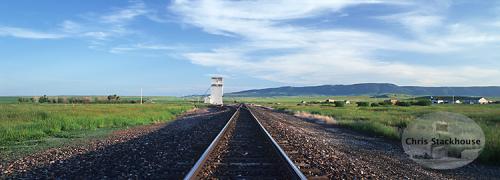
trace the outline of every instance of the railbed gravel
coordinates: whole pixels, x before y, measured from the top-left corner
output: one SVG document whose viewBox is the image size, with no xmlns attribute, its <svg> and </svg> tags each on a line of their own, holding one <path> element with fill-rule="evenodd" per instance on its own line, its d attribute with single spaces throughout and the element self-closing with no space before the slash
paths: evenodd
<svg viewBox="0 0 500 180">
<path fill-rule="evenodd" d="M 305 175 L 310 179 L 500 179 L 500 168 L 498 167 L 481 165 L 473 163 L 461 168 L 453 170 L 434 170 L 421 167 L 406 156 L 399 142 L 356 132 L 333 125 L 319 124 L 312 120 L 299 118 L 288 114 L 270 110 L 265 108 L 253 107 L 253 111 L 257 117 L 273 137 Z"/>
<path fill-rule="evenodd" d="M 246 109 L 242 108 L 230 125 L 205 162 L 197 178 L 202 179 L 290 179 L 291 177 L 286 168 L 287 168 L 280 159 L 272 144 L 260 130 L 259 126 L 254 120 Z"/>
<path fill-rule="evenodd" d="M 191 112 L 172 122 L 159 124 L 135 127 L 129 129 L 116 131 L 108 138 L 92 141 L 84 145 L 77 146 L 53 148 L 45 151 L 33 154 L 12 162 L 1 168 L 0 179 L 181 179 L 195 163 L 198 158 L 234 112 L 234 108 L 222 110 L 215 110 L 203 112 Z"/>
</svg>

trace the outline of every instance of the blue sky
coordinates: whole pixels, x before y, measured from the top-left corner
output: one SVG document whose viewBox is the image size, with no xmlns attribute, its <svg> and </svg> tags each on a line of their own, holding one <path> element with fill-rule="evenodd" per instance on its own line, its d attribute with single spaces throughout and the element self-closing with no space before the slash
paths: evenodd
<svg viewBox="0 0 500 180">
<path fill-rule="evenodd" d="M 402 85 L 449 86 L 473 86 L 500 85 L 500 4 L 494 1 L 347 1 L 341 0 L 291 1 L 171 1 L 155 0 L 147 1 L 95 0 L 79 1 L 39 0 L 3 1 L 0 5 L 0 95 L 95 95 L 116 93 L 122 95 L 137 95 L 143 87 L 145 95 L 185 95 L 203 93 L 209 86 L 209 76 L 220 75 L 225 77 L 226 91 L 232 91 L 289 85 L 295 86 L 327 84 L 346 84 L 372 82 L 386 82 Z"/>
</svg>

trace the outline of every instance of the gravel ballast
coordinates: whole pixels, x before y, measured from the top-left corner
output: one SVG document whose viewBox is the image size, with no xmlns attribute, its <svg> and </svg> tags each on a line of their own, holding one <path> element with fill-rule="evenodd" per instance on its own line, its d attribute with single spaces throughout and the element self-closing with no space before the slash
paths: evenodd
<svg viewBox="0 0 500 180">
<path fill-rule="evenodd" d="M 292 115 L 278 112 L 263 108 L 255 107 L 253 109 L 255 114 L 278 143 L 286 152 L 294 162 L 308 178 L 329 179 L 478 179 L 496 179 L 500 178 L 500 168 L 482 165 L 473 163 L 461 168 L 452 170 L 437 170 L 427 169 L 417 164 L 407 157 L 398 141 L 388 140 L 382 138 L 360 133 L 333 125 L 323 124 L 318 124 L 313 121 L 296 117 Z"/>
</svg>

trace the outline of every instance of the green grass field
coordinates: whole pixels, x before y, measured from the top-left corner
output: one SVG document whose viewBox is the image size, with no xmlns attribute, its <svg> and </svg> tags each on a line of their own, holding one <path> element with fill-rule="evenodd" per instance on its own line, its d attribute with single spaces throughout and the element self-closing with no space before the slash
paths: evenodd
<svg viewBox="0 0 500 180">
<path fill-rule="evenodd" d="M 0 96 L 0 104 L 4 104 L 17 103 L 18 101 L 18 97 L 2 96 Z"/>
<path fill-rule="evenodd" d="M 255 103 L 267 106 L 271 106 L 276 109 L 292 112 L 297 112 L 301 111 L 306 112 L 333 117 L 338 125 L 392 139 L 399 139 L 398 127 L 405 127 L 411 121 L 424 114 L 438 111 L 459 113 L 467 116 L 476 121 L 482 128 L 486 137 L 486 145 L 480 157 L 481 162 L 496 163 L 500 162 L 500 104 L 480 105 L 441 105 L 404 107 L 396 106 L 366 107 L 358 107 L 354 104 L 347 105 L 344 107 L 336 107 L 329 105 L 314 104 L 302 105 L 298 105 L 299 102 L 304 101 L 308 102 L 315 101 L 323 101 L 328 98 L 339 100 L 378 102 L 385 100 L 382 98 L 371 98 L 367 96 L 355 96 L 351 97 L 345 96 L 340 97 L 275 97 L 257 98 L 253 97 L 249 98 L 236 98 L 235 100 L 244 102 Z M 491 99 L 499 99 L 497 98 L 488 98 Z"/>
<path fill-rule="evenodd" d="M 7 156 L 15 156 L 16 151 L 25 151 L 22 149 L 40 147 L 51 147 L 59 145 L 63 141 L 79 138 L 102 136 L 116 129 L 121 129 L 133 126 L 149 124 L 168 121 L 173 119 L 178 115 L 194 107 L 192 104 L 177 99 L 173 102 L 171 98 L 165 98 L 162 103 L 152 104 L 74 104 L 47 104 L 29 103 L 17 104 L 17 102 L 0 104 L 0 156 L 6 157 Z"/>
</svg>

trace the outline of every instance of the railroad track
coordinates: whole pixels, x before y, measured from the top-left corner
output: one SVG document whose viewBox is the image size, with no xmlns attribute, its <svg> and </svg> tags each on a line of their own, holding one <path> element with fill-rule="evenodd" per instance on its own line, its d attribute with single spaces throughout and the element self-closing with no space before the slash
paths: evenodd
<svg viewBox="0 0 500 180">
<path fill-rule="evenodd" d="M 307 179 L 288 157 L 254 115 L 251 110 L 244 105 L 240 105 L 237 110 L 221 131 L 201 156 L 196 163 L 185 177 L 184 180 L 191 179 Z"/>
</svg>

